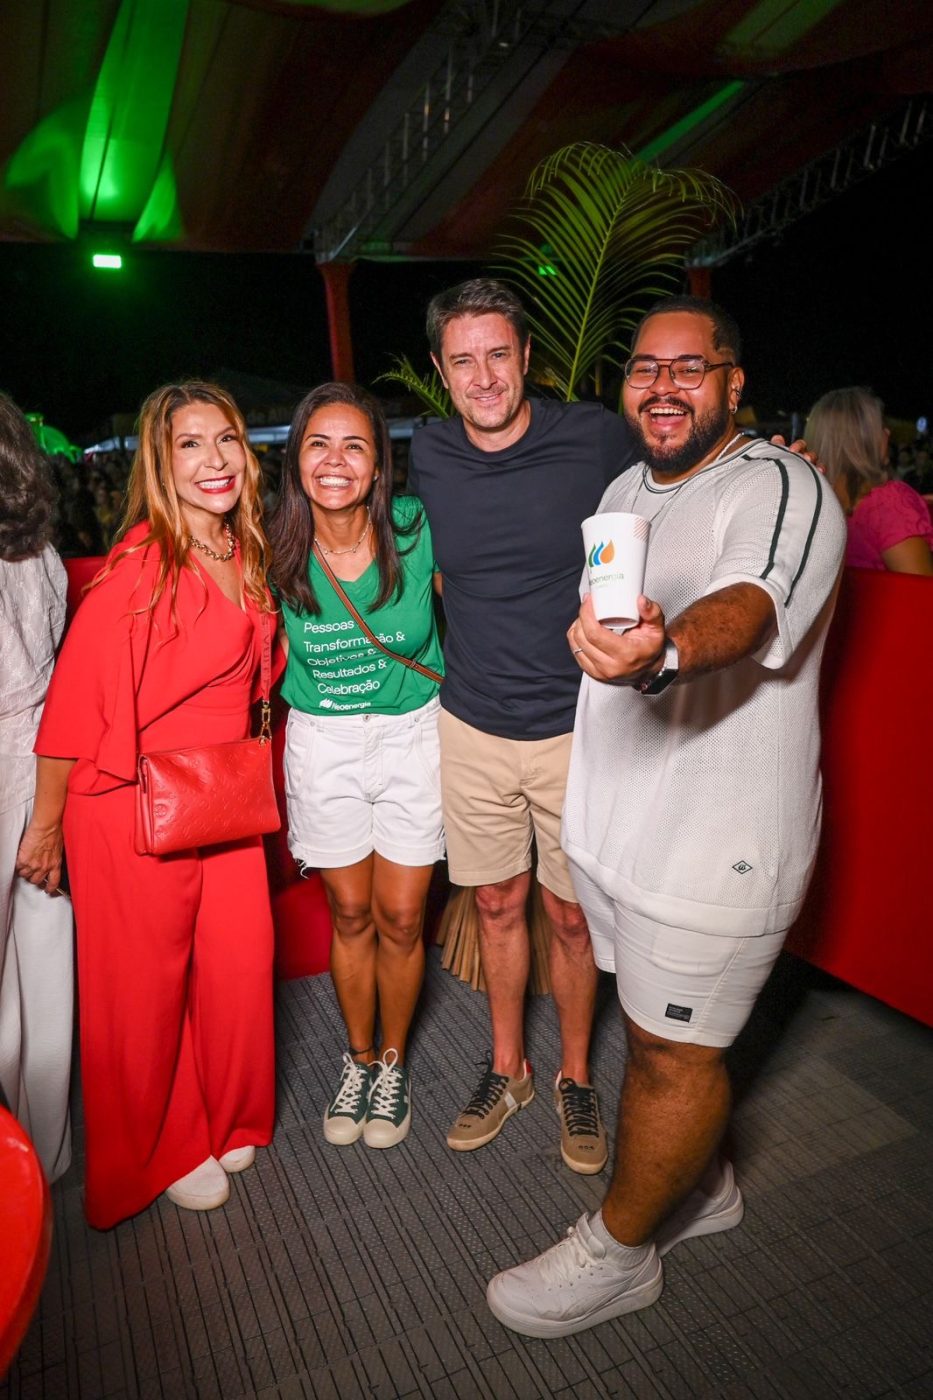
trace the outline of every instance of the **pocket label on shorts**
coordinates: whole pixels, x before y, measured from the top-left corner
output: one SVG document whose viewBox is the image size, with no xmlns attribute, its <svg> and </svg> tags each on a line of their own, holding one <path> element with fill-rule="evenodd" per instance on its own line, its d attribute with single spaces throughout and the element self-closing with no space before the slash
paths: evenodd
<svg viewBox="0 0 933 1400">
<path fill-rule="evenodd" d="M 668 1004 L 665 1014 L 666 1018 L 682 1022 L 690 1022 L 693 1008 L 675 1005 L 676 1004 Z"/>
</svg>

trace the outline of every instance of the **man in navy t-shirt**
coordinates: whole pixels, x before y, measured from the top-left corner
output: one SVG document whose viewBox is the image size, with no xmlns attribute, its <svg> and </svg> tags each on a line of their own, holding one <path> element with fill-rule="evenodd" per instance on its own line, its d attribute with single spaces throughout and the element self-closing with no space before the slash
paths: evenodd
<svg viewBox="0 0 933 1400">
<path fill-rule="evenodd" d="M 533 1074 L 524 1054 L 523 1006 L 531 956 L 525 914 L 534 839 L 543 902 L 553 928 L 548 966 L 560 1025 L 562 1056 L 554 1087 L 563 1159 L 575 1172 L 597 1173 L 607 1161 L 606 1137 L 587 1068 L 597 977 L 588 930 L 575 896 L 558 838 L 579 678 L 565 635 L 579 607 L 578 585 L 584 558 L 579 524 L 595 510 L 607 484 L 635 459 L 633 441 L 625 421 L 599 405 L 530 400 L 524 391 L 530 344 L 523 307 L 504 284 L 477 278 L 434 297 L 426 319 L 432 357 L 451 395 L 457 416 L 419 431 L 412 440 L 410 487 L 425 503 L 442 580 L 447 628 L 441 722 L 441 772 L 450 874 L 456 884 L 475 887 L 482 959 L 490 1006 L 493 1046 L 489 1067 L 446 1139 L 453 1150 L 473 1150 L 494 1139 L 508 1117 L 533 1099 Z"/>
</svg>

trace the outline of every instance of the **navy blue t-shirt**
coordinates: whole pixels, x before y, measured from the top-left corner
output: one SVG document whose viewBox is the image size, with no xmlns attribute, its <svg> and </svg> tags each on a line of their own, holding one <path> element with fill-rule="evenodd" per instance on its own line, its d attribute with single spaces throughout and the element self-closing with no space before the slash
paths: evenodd
<svg viewBox="0 0 933 1400">
<path fill-rule="evenodd" d="M 470 442 L 460 417 L 425 426 L 412 439 L 409 484 L 426 508 L 443 585 L 446 620 L 445 681 L 439 694 L 443 708 L 484 733 L 518 739 L 551 738 L 572 730 L 580 673 L 564 636 L 579 607 L 579 581 L 584 559 L 580 524 L 595 511 L 608 483 L 636 459 L 633 437 L 624 419 L 599 405 L 531 400 L 531 422 L 521 440 L 498 452 L 481 451 Z"/>
</svg>

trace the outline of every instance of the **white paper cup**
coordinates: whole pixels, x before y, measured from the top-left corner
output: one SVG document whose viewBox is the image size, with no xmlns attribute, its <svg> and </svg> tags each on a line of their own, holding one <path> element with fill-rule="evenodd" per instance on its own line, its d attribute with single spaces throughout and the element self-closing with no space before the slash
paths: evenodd
<svg viewBox="0 0 933 1400">
<path fill-rule="evenodd" d="M 622 632 L 637 624 L 639 617 L 637 599 L 643 592 L 650 522 L 639 515 L 619 512 L 608 512 L 588 517 L 582 524 L 590 590 L 597 619 L 611 630 Z"/>
</svg>

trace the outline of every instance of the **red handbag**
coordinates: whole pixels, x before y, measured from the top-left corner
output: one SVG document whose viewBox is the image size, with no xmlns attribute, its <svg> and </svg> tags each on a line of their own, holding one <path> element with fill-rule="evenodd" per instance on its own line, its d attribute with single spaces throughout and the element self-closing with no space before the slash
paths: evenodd
<svg viewBox="0 0 933 1400">
<path fill-rule="evenodd" d="M 264 613 L 261 670 L 262 718 L 258 737 L 190 748 L 139 754 L 138 761 L 135 846 L 138 855 L 160 855 L 230 842 L 278 830 L 281 824 L 273 788 L 271 730 L 271 643 L 269 615 Z"/>
</svg>

